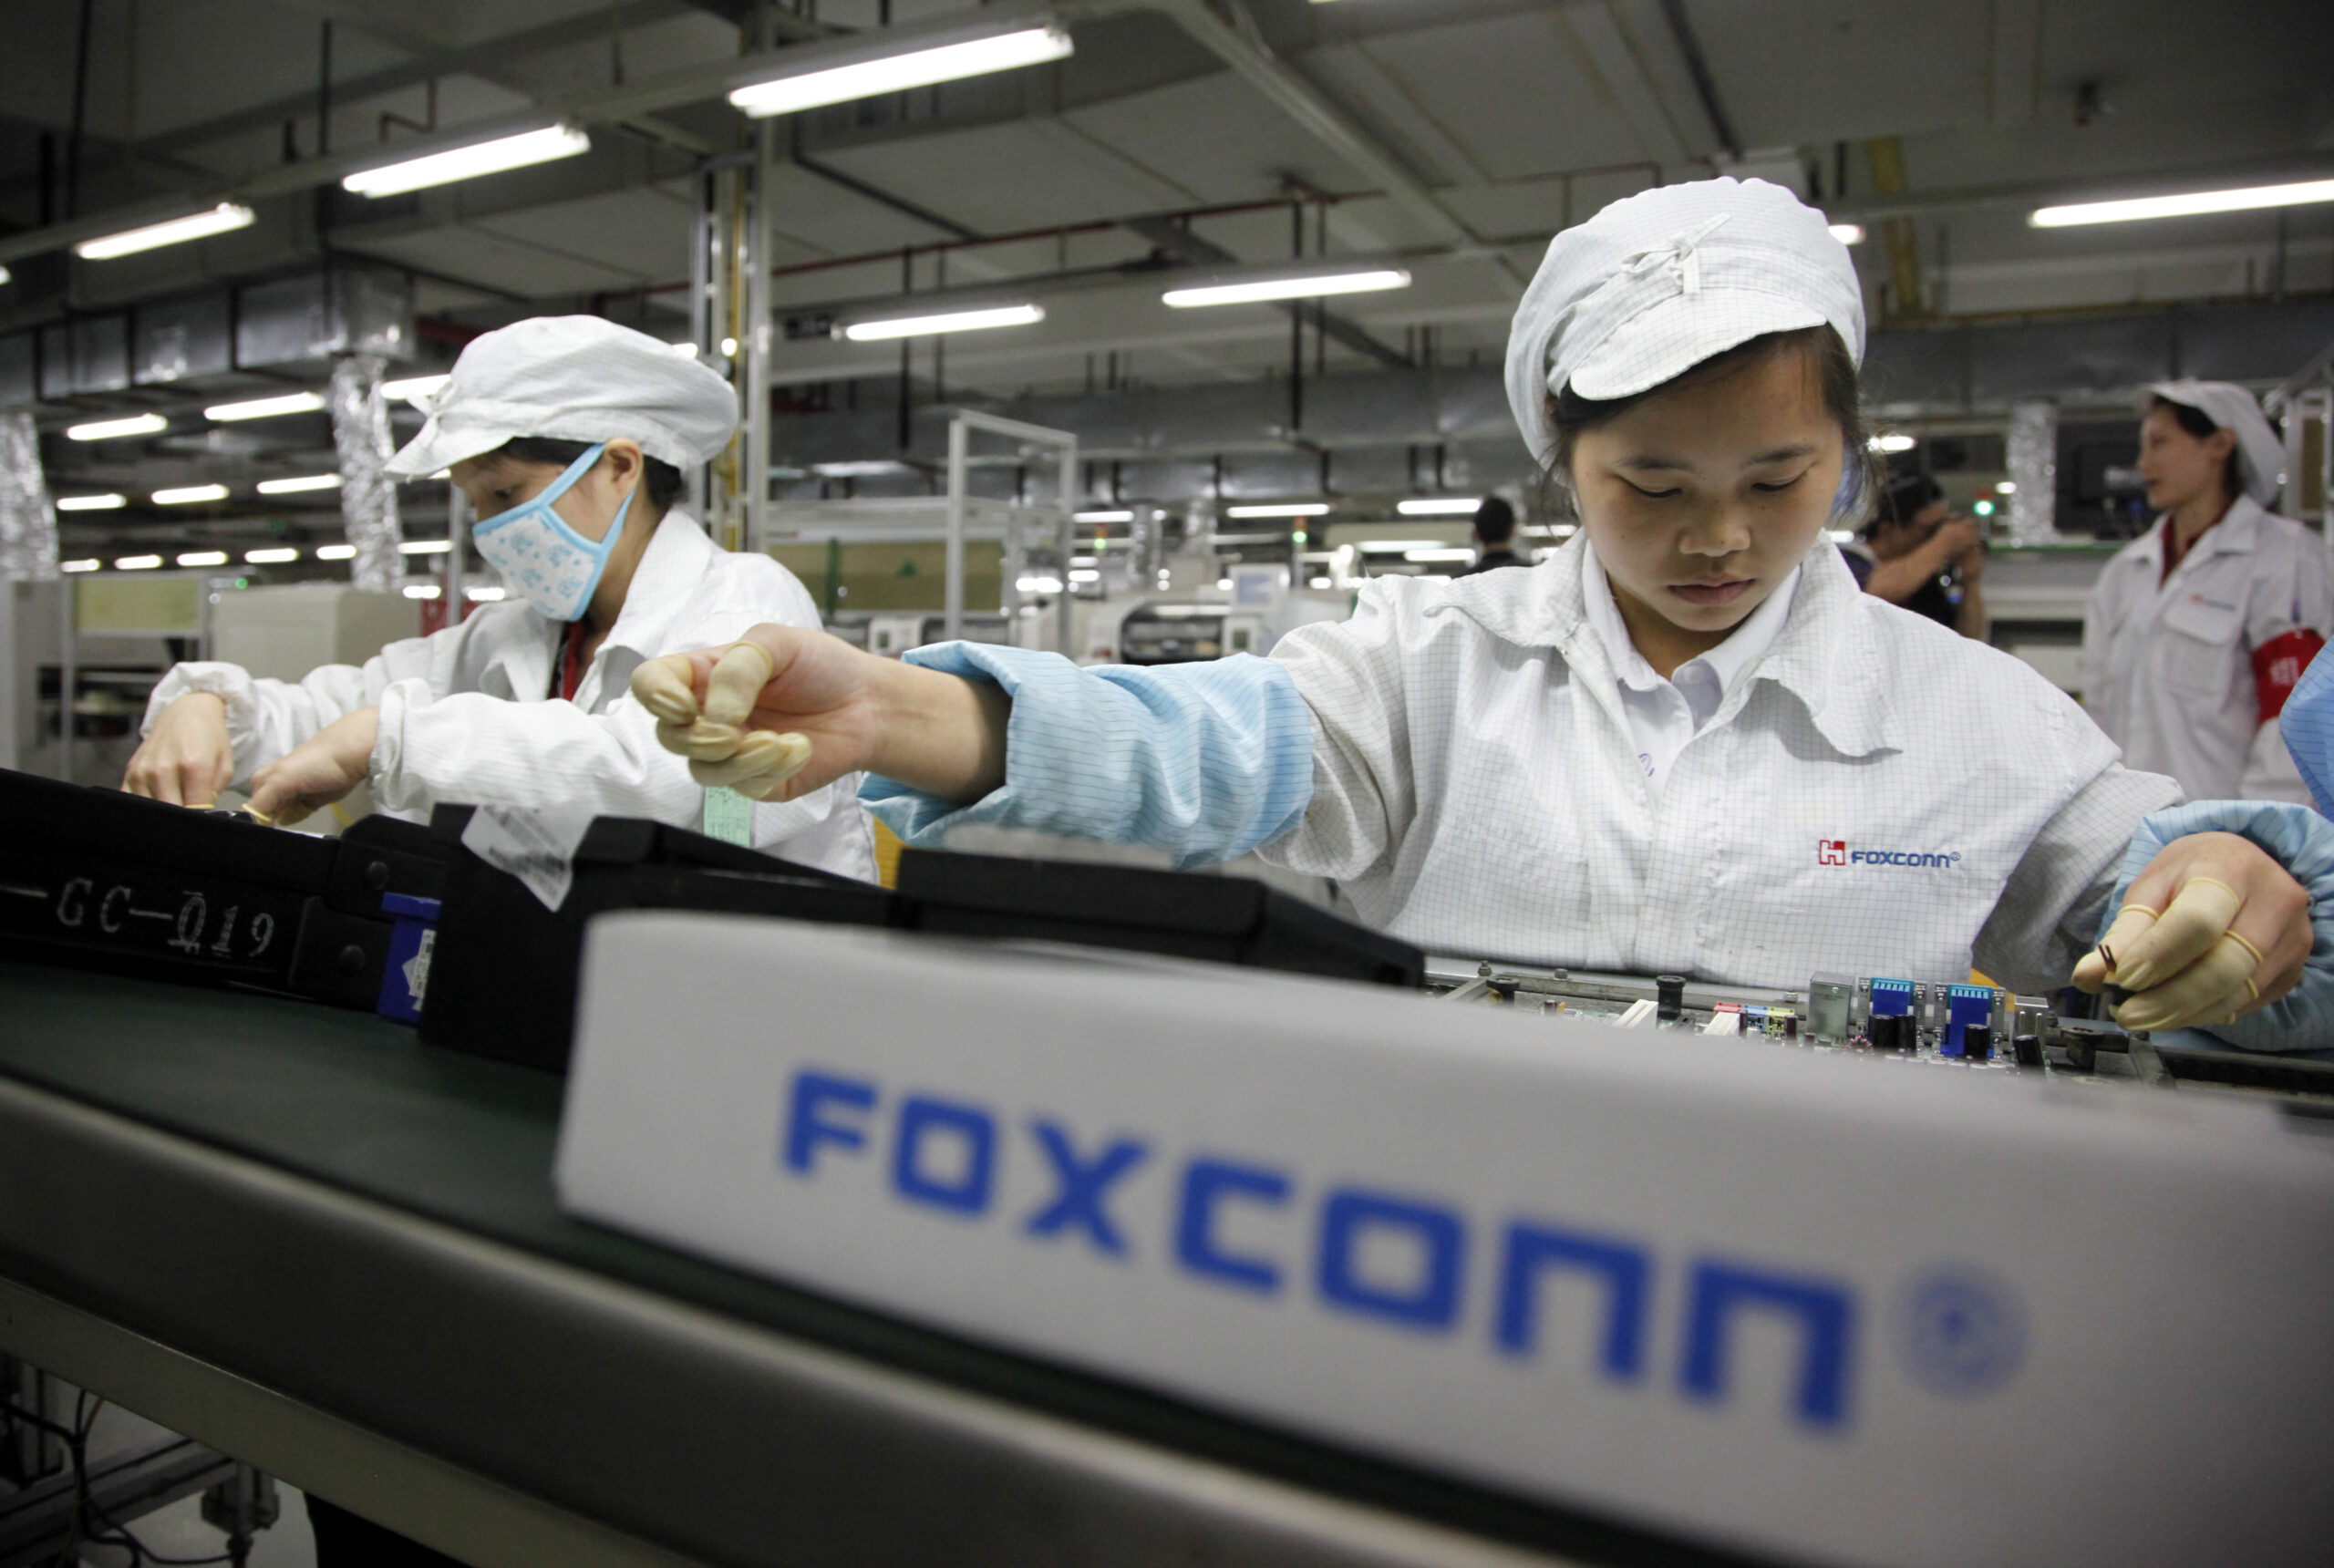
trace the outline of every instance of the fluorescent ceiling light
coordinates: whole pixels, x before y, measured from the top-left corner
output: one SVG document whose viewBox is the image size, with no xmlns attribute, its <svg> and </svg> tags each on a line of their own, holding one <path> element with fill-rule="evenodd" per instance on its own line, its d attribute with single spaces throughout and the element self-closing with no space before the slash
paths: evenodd
<svg viewBox="0 0 2334 1568">
<path fill-rule="evenodd" d="M 103 565 L 102 562 L 95 559 L 79 559 L 63 562 L 61 565 L 61 571 L 67 573 L 73 573 L 97 571 Z"/>
<path fill-rule="evenodd" d="M 1998 493 L 2007 495 L 2015 493 L 2018 488 L 2015 481 L 2005 480 L 1996 483 L 1994 489 Z"/>
<path fill-rule="evenodd" d="M 66 433 L 70 440 L 91 441 L 157 433 L 169 428 L 169 420 L 159 415 L 146 414 L 133 417 L 82 424 L 68 428 Z"/>
<path fill-rule="evenodd" d="M 439 585 L 426 583 L 408 583 L 402 591 L 405 597 L 418 600 L 434 600 L 442 596 Z"/>
<path fill-rule="evenodd" d="M 1043 26 L 769 78 L 738 87 L 728 95 L 732 105 L 749 118 L 760 118 L 869 98 L 901 90 L 1062 59 L 1074 52 L 1069 36 L 1056 26 Z"/>
<path fill-rule="evenodd" d="M 1398 511 L 1404 515 L 1472 515 L 1482 504 L 1481 498 L 1412 498 L 1398 501 Z"/>
<path fill-rule="evenodd" d="M 162 558 L 155 553 L 117 559 L 114 562 L 115 569 L 124 571 L 139 571 L 158 568 L 162 565 Z"/>
<path fill-rule="evenodd" d="M 336 561 L 351 559 L 356 552 L 354 546 L 343 543 L 325 545 L 317 548 L 315 553 L 318 560 Z"/>
<path fill-rule="evenodd" d="M 1035 324 L 1045 319 L 1045 310 L 1032 303 L 1001 307 L 983 308 L 855 323 L 843 327 L 843 336 L 852 341 L 872 341 Z"/>
<path fill-rule="evenodd" d="M 256 218 L 251 207 L 223 202 L 208 211 L 84 242 L 74 246 L 74 253 L 84 259 L 107 259 L 204 238 L 249 226 Z"/>
<path fill-rule="evenodd" d="M 300 552 L 296 548 L 285 547 L 258 549 L 245 552 L 243 559 L 248 564 L 278 564 L 297 561 Z"/>
<path fill-rule="evenodd" d="M 112 510 L 127 505 L 127 498 L 120 494 L 92 494 L 63 497 L 56 499 L 55 505 L 59 511 L 77 511 Z"/>
<path fill-rule="evenodd" d="M 1072 584 L 1093 583 L 1100 581 L 1100 572 L 1095 569 L 1073 569 L 1069 573 L 1069 580 Z"/>
<path fill-rule="evenodd" d="M 192 504 L 224 500 L 230 494 L 228 487 L 221 484 L 207 484 L 157 490 L 150 495 L 151 501 L 158 505 Z"/>
<path fill-rule="evenodd" d="M 317 411 L 325 407 L 323 396 L 314 392 L 300 392 L 209 407 L 203 410 L 205 418 L 213 421 L 229 422 Z"/>
<path fill-rule="evenodd" d="M 907 465 L 893 459 L 856 459 L 817 464 L 812 465 L 811 472 L 823 478 L 861 478 L 891 475 L 911 471 Z"/>
<path fill-rule="evenodd" d="M 408 541 L 400 542 L 398 549 L 402 554 L 412 555 L 438 554 L 449 552 L 451 548 L 450 540 L 436 540 Z"/>
<path fill-rule="evenodd" d="M 259 494 L 274 495 L 337 489 L 344 483 L 340 475 L 335 473 L 262 480 L 256 488 Z"/>
<path fill-rule="evenodd" d="M 435 393 L 450 379 L 449 372 L 385 381 L 381 384 L 380 390 L 385 398 L 418 404 L 419 400 Z"/>
<path fill-rule="evenodd" d="M 1866 231 L 1862 225 L 1847 222 L 1827 224 L 1830 234 L 1843 245 L 1852 246 L 1862 243 L 1866 237 Z"/>
<path fill-rule="evenodd" d="M 1885 434 L 1873 437 L 1868 444 L 1871 450 L 1885 453 L 1896 453 L 1913 449 L 1917 443 L 1916 438 L 1902 434 Z"/>
<path fill-rule="evenodd" d="M 1164 304 L 1176 309 L 1379 291 L 1409 286 L 1412 280 L 1409 271 L 1394 268 L 1375 268 L 1364 270 L 1206 285 L 1170 290 L 1161 295 Z"/>
<path fill-rule="evenodd" d="M 1404 560 L 1415 562 L 1467 562 L 1474 560 L 1474 553 L 1471 549 L 1451 547 L 1427 548 L 1404 551 Z"/>
<path fill-rule="evenodd" d="M 2029 222 L 2033 227 L 2059 227 L 2236 211 L 2334 201 L 2334 179 L 2308 182 L 2046 207 L 2031 212 Z"/>
<path fill-rule="evenodd" d="M 205 551 L 182 553 L 176 556 L 176 564 L 181 567 L 204 567 L 224 565 L 228 560 L 227 552 L 219 551 Z"/>
<path fill-rule="evenodd" d="M 1134 513 L 1130 510 L 1107 510 L 1077 512 L 1073 513 L 1073 521 L 1084 523 L 1106 523 L 1132 521 Z"/>
<path fill-rule="evenodd" d="M 499 585 L 488 584 L 466 587 L 464 591 L 465 598 L 475 603 L 486 603 L 500 602 L 505 598 L 505 589 Z"/>
<path fill-rule="evenodd" d="M 1332 508 L 1326 502 L 1278 503 L 1229 506 L 1225 510 L 1225 516 L 1232 518 L 1313 517 L 1327 514 Z"/>
<path fill-rule="evenodd" d="M 1429 550 L 1447 547 L 1445 542 L 1431 540 L 1372 540 L 1360 542 L 1356 548 L 1367 552 L 1407 552 L 1413 550 Z"/>
<path fill-rule="evenodd" d="M 1033 575 L 1017 578 L 1017 591 L 1025 593 L 1047 594 L 1059 593 L 1064 585 L 1059 577 Z"/>
<path fill-rule="evenodd" d="M 346 176 L 340 183 L 351 192 L 375 199 L 582 154 L 590 149 L 590 139 L 582 129 L 561 124 L 375 167 Z"/>
</svg>

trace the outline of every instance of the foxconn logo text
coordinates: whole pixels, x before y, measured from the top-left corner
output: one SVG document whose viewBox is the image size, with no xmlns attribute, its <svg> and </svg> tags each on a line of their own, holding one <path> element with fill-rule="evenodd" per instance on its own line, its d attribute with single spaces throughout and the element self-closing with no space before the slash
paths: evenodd
<svg viewBox="0 0 2334 1568">
<path fill-rule="evenodd" d="M 1844 840 L 1818 839 L 1817 861 L 1819 865 L 1846 867 L 1857 865 L 1948 869 L 1957 865 L 1961 858 L 1961 851 L 1923 851 L 1851 850 Z"/>
</svg>

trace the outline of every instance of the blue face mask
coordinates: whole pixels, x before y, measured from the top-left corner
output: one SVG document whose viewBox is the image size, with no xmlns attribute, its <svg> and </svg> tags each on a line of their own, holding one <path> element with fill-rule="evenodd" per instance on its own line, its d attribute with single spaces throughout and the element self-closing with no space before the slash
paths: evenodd
<svg viewBox="0 0 2334 1568">
<path fill-rule="evenodd" d="M 501 573 L 506 584 L 554 621 L 573 621 L 583 615 L 604 571 L 638 487 L 627 494 L 602 540 L 594 542 L 581 535 L 556 512 L 553 503 L 574 486 L 606 449 L 604 442 L 581 454 L 550 486 L 531 499 L 474 525 L 471 536 L 481 556 Z"/>
</svg>

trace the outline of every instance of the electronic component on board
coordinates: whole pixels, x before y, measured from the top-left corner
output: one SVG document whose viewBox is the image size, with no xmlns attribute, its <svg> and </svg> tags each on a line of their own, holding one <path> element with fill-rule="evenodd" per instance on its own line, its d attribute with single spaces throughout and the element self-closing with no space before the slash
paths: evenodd
<svg viewBox="0 0 2334 1568">
<path fill-rule="evenodd" d="M 1913 1016 L 1918 998 L 1918 988 L 1915 982 L 1905 979 L 1874 977 L 1869 983 L 1871 1016 L 1875 1020 L 1885 1016 Z"/>
<path fill-rule="evenodd" d="M 2040 1068 L 2045 1065 L 2042 1043 L 2038 1034 L 2022 1033 L 2014 1037 L 2012 1044 L 2016 1062 L 2022 1068 Z"/>
<path fill-rule="evenodd" d="M 1957 983 L 1947 987 L 1945 1021 L 1939 1049 L 1941 1055 L 1949 1057 L 1962 1057 L 1966 1031 L 1970 1026 L 1981 1024 L 1990 1026 L 2001 993 L 1994 987 Z"/>
<path fill-rule="evenodd" d="M 1658 1021 L 1664 1025 L 1678 1023 L 1682 1019 L 1684 1011 L 1684 990 L 1687 983 L 1684 976 L 1672 975 L 1656 976 Z"/>
<path fill-rule="evenodd" d="M 1844 1044 L 1852 1036 L 1855 985 L 1852 979 L 1834 975 L 1817 975 L 1811 980 L 1808 991 L 1808 1035 L 1820 1043 Z"/>
<path fill-rule="evenodd" d="M 1986 1024 L 1972 1023 L 1963 1028 L 1960 1054 L 1964 1060 L 1972 1063 L 1990 1062 L 1993 1053 L 1993 1040 L 1991 1026 Z"/>
</svg>

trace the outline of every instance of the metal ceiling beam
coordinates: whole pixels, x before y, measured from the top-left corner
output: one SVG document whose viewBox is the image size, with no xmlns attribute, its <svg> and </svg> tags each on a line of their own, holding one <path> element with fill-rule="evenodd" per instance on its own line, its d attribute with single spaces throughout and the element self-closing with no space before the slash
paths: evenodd
<svg viewBox="0 0 2334 1568">
<path fill-rule="evenodd" d="M 1687 66 L 1700 103 L 1723 150 L 1738 162 L 1743 156 L 1743 147 L 1719 98 L 1712 73 L 1681 0 L 1661 0 L 1664 16 Z"/>
</svg>

